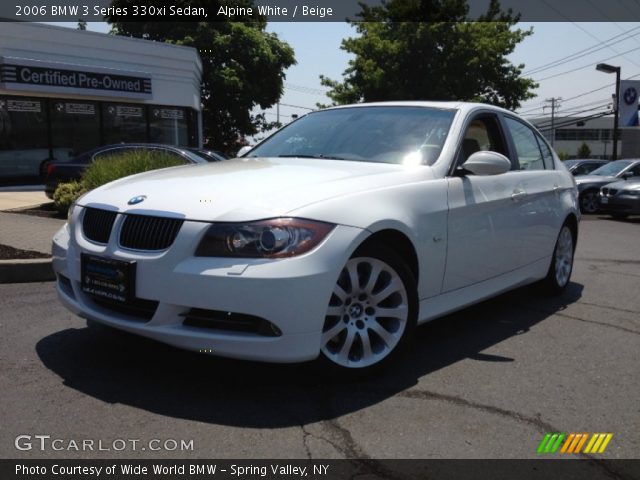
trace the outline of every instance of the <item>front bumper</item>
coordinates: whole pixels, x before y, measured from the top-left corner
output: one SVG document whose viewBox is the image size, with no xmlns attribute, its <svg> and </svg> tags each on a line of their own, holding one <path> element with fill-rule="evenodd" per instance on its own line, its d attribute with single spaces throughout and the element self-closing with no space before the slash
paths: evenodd
<svg viewBox="0 0 640 480">
<path fill-rule="evenodd" d="M 276 362 L 300 362 L 316 358 L 320 352 L 322 328 L 331 293 L 342 268 L 351 254 L 367 235 L 366 230 L 338 225 L 316 249 L 298 257 L 273 260 L 193 257 L 193 252 L 210 224 L 200 222 L 185 221 L 173 245 L 163 252 L 133 251 L 120 247 L 112 240 L 107 246 L 91 243 L 83 237 L 79 219 L 83 213 L 76 211 L 71 227 L 64 226 L 53 238 L 53 268 L 58 277 L 57 290 L 59 298 L 68 309 L 82 317 L 113 327 L 160 341 L 181 348 L 235 358 Z M 136 260 L 135 297 L 158 304 L 144 320 L 128 312 L 109 308 L 81 290 L 81 253 L 123 260 Z M 277 336 L 265 336 L 257 333 L 206 328 L 184 325 L 185 315 L 192 309 L 205 309 L 262 318 L 275 325 L 281 334 Z M 119 229 L 119 219 L 113 228 Z"/>
<path fill-rule="evenodd" d="M 640 196 L 629 195 L 620 193 L 613 195 L 606 196 L 601 192 L 599 196 L 599 202 L 600 210 L 605 213 L 618 214 L 640 214 Z"/>
</svg>

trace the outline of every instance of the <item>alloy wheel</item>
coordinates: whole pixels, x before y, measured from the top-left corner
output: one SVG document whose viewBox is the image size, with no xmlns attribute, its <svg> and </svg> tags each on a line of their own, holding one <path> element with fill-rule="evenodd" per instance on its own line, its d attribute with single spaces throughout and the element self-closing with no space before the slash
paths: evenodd
<svg viewBox="0 0 640 480">
<path fill-rule="evenodd" d="M 581 209 L 584 213 L 591 214 L 596 213 L 599 207 L 597 193 L 593 191 L 589 191 L 584 193 L 581 197 L 580 202 Z"/>
<path fill-rule="evenodd" d="M 573 237 L 569 228 L 565 225 L 562 229 L 559 235 L 556 247 L 555 256 L 555 278 L 559 287 L 564 287 L 568 282 L 570 278 L 572 269 L 574 251 L 573 244 Z"/>
<path fill-rule="evenodd" d="M 409 319 L 409 303 L 406 287 L 397 271 L 388 264 L 376 258 L 368 257 L 357 257 L 349 260 L 343 270 L 333 290 L 326 316 L 322 337 L 322 352 L 330 360 L 340 366 L 350 368 L 364 368 L 378 363 L 390 354 L 401 340 Z"/>
</svg>

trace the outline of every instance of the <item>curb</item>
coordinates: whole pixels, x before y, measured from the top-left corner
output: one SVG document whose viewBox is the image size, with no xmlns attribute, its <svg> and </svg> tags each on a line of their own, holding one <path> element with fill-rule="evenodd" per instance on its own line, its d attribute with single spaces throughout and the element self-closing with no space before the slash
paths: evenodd
<svg viewBox="0 0 640 480">
<path fill-rule="evenodd" d="M 38 282 L 51 281 L 55 279 L 55 275 L 52 268 L 52 258 L 45 259 L 28 259 L 0 260 L 0 284 L 5 283 L 19 283 Z"/>
</svg>

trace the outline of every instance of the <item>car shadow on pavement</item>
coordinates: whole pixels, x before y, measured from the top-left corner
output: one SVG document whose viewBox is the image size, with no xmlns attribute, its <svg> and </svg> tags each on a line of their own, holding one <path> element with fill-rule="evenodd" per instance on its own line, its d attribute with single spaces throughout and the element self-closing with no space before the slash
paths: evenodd
<svg viewBox="0 0 640 480">
<path fill-rule="evenodd" d="M 105 402 L 124 404 L 166 416 L 224 425 L 255 428 L 278 428 L 331 420 L 378 403 L 414 386 L 420 378 L 466 358 L 490 362 L 510 362 L 514 359 L 481 353 L 486 349 L 515 335 L 526 335 L 529 329 L 580 298 L 584 286 L 572 282 L 561 297 L 546 297 L 534 286 L 524 287 L 419 327 L 413 347 L 389 369 L 368 380 L 353 381 L 337 380 L 320 374 L 308 365 L 275 365 L 225 359 L 179 350 L 147 339 L 107 329 L 84 328 L 63 330 L 41 339 L 36 346 L 36 351 L 44 365 L 63 379 L 65 385 Z"/>
</svg>

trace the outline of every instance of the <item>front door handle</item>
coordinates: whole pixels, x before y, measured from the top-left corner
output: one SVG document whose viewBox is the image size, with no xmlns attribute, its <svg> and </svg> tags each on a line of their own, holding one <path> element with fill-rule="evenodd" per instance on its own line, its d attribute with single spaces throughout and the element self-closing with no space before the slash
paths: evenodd
<svg viewBox="0 0 640 480">
<path fill-rule="evenodd" d="M 514 189 L 516 190 L 513 190 L 511 197 L 513 201 L 517 201 L 527 196 L 527 195 L 526 191 L 518 189 Z"/>
</svg>

